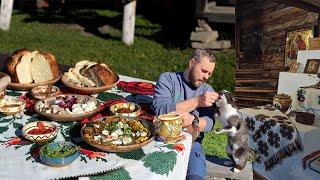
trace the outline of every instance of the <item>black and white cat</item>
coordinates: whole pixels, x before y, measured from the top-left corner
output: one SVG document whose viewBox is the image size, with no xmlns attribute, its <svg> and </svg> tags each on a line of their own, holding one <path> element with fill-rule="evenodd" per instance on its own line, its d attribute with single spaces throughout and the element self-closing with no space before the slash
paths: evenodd
<svg viewBox="0 0 320 180">
<path fill-rule="evenodd" d="M 218 134 L 226 132 L 228 139 L 228 143 L 226 149 L 228 155 L 231 159 L 235 165 L 233 171 L 238 172 L 244 168 L 248 159 L 249 153 L 248 141 L 247 128 L 245 122 L 241 117 L 236 106 L 231 94 L 226 91 L 222 91 L 218 94 L 220 95 L 219 99 L 216 103 L 218 110 L 218 116 L 222 124 L 222 129 L 215 130 L 215 133 Z"/>
</svg>

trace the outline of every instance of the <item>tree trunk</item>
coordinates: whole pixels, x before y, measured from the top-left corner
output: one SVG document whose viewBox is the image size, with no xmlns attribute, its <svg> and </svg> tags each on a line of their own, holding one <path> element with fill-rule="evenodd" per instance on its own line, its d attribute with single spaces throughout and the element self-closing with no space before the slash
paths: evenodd
<svg viewBox="0 0 320 180">
<path fill-rule="evenodd" d="M 8 31 L 10 27 L 10 23 L 11 19 L 13 4 L 13 0 L 3 0 L 1 1 L 0 18 L 0 28 L 6 31 Z"/>
<path fill-rule="evenodd" d="M 133 0 L 124 5 L 123 25 L 122 30 L 122 41 L 128 45 L 132 45 L 134 41 L 134 34 L 135 22 L 136 4 L 136 0 Z"/>
</svg>

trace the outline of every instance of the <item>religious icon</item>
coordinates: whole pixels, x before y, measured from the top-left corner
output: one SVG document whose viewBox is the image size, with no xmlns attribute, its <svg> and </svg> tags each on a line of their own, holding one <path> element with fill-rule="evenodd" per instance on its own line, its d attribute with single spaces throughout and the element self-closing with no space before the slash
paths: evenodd
<svg viewBox="0 0 320 180">
<path fill-rule="evenodd" d="M 313 30 L 310 28 L 306 28 L 308 29 L 302 29 L 294 30 L 287 32 L 286 42 L 285 51 L 285 67 L 290 67 L 292 62 L 295 62 L 297 59 L 298 51 L 301 50 L 307 50 L 309 46 L 308 40 L 313 37 Z"/>
<path fill-rule="evenodd" d="M 296 61 L 298 60 L 293 60 L 291 63 L 290 67 L 288 72 L 295 73 L 296 73 L 298 68 L 299 68 L 300 64 L 300 63 Z"/>
<path fill-rule="evenodd" d="M 317 74 L 318 72 L 318 71 L 320 64 L 320 59 L 308 59 L 304 70 L 304 73 L 313 74 Z"/>
</svg>

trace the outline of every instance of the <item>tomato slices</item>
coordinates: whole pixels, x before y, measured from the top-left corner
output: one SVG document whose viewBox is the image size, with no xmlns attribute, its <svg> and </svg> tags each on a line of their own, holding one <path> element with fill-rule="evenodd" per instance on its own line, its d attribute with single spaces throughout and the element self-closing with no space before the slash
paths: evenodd
<svg viewBox="0 0 320 180">
<path fill-rule="evenodd" d="M 44 123 L 42 122 L 37 122 L 37 126 L 38 128 L 33 129 L 27 132 L 29 134 L 35 135 L 46 134 L 53 132 L 55 129 L 51 127 L 45 127 Z"/>
</svg>

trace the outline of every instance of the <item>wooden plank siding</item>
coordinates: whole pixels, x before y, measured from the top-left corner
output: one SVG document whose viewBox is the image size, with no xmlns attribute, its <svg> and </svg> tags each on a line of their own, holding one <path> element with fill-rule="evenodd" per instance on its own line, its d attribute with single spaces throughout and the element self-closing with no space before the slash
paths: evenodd
<svg viewBox="0 0 320 180">
<path fill-rule="evenodd" d="M 291 6 L 289 1 L 286 3 L 280 3 L 275 0 L 236 0 L 236 32 L 239 37 L 236 37 L 236 68 L 235 79 L 236 81 L 235 94 L 238 106 L 248 107 L 252 106 L 261 105 L 272 102 L 273 97 L 277 91 L 279 72 L 286 71 L 284 66 L 285 60 L 285 45 L 287 32 L 291 30 L 309 27 L 315 27 L 319 21 L 319 14 L 305 9 Z"/>
</svg>

